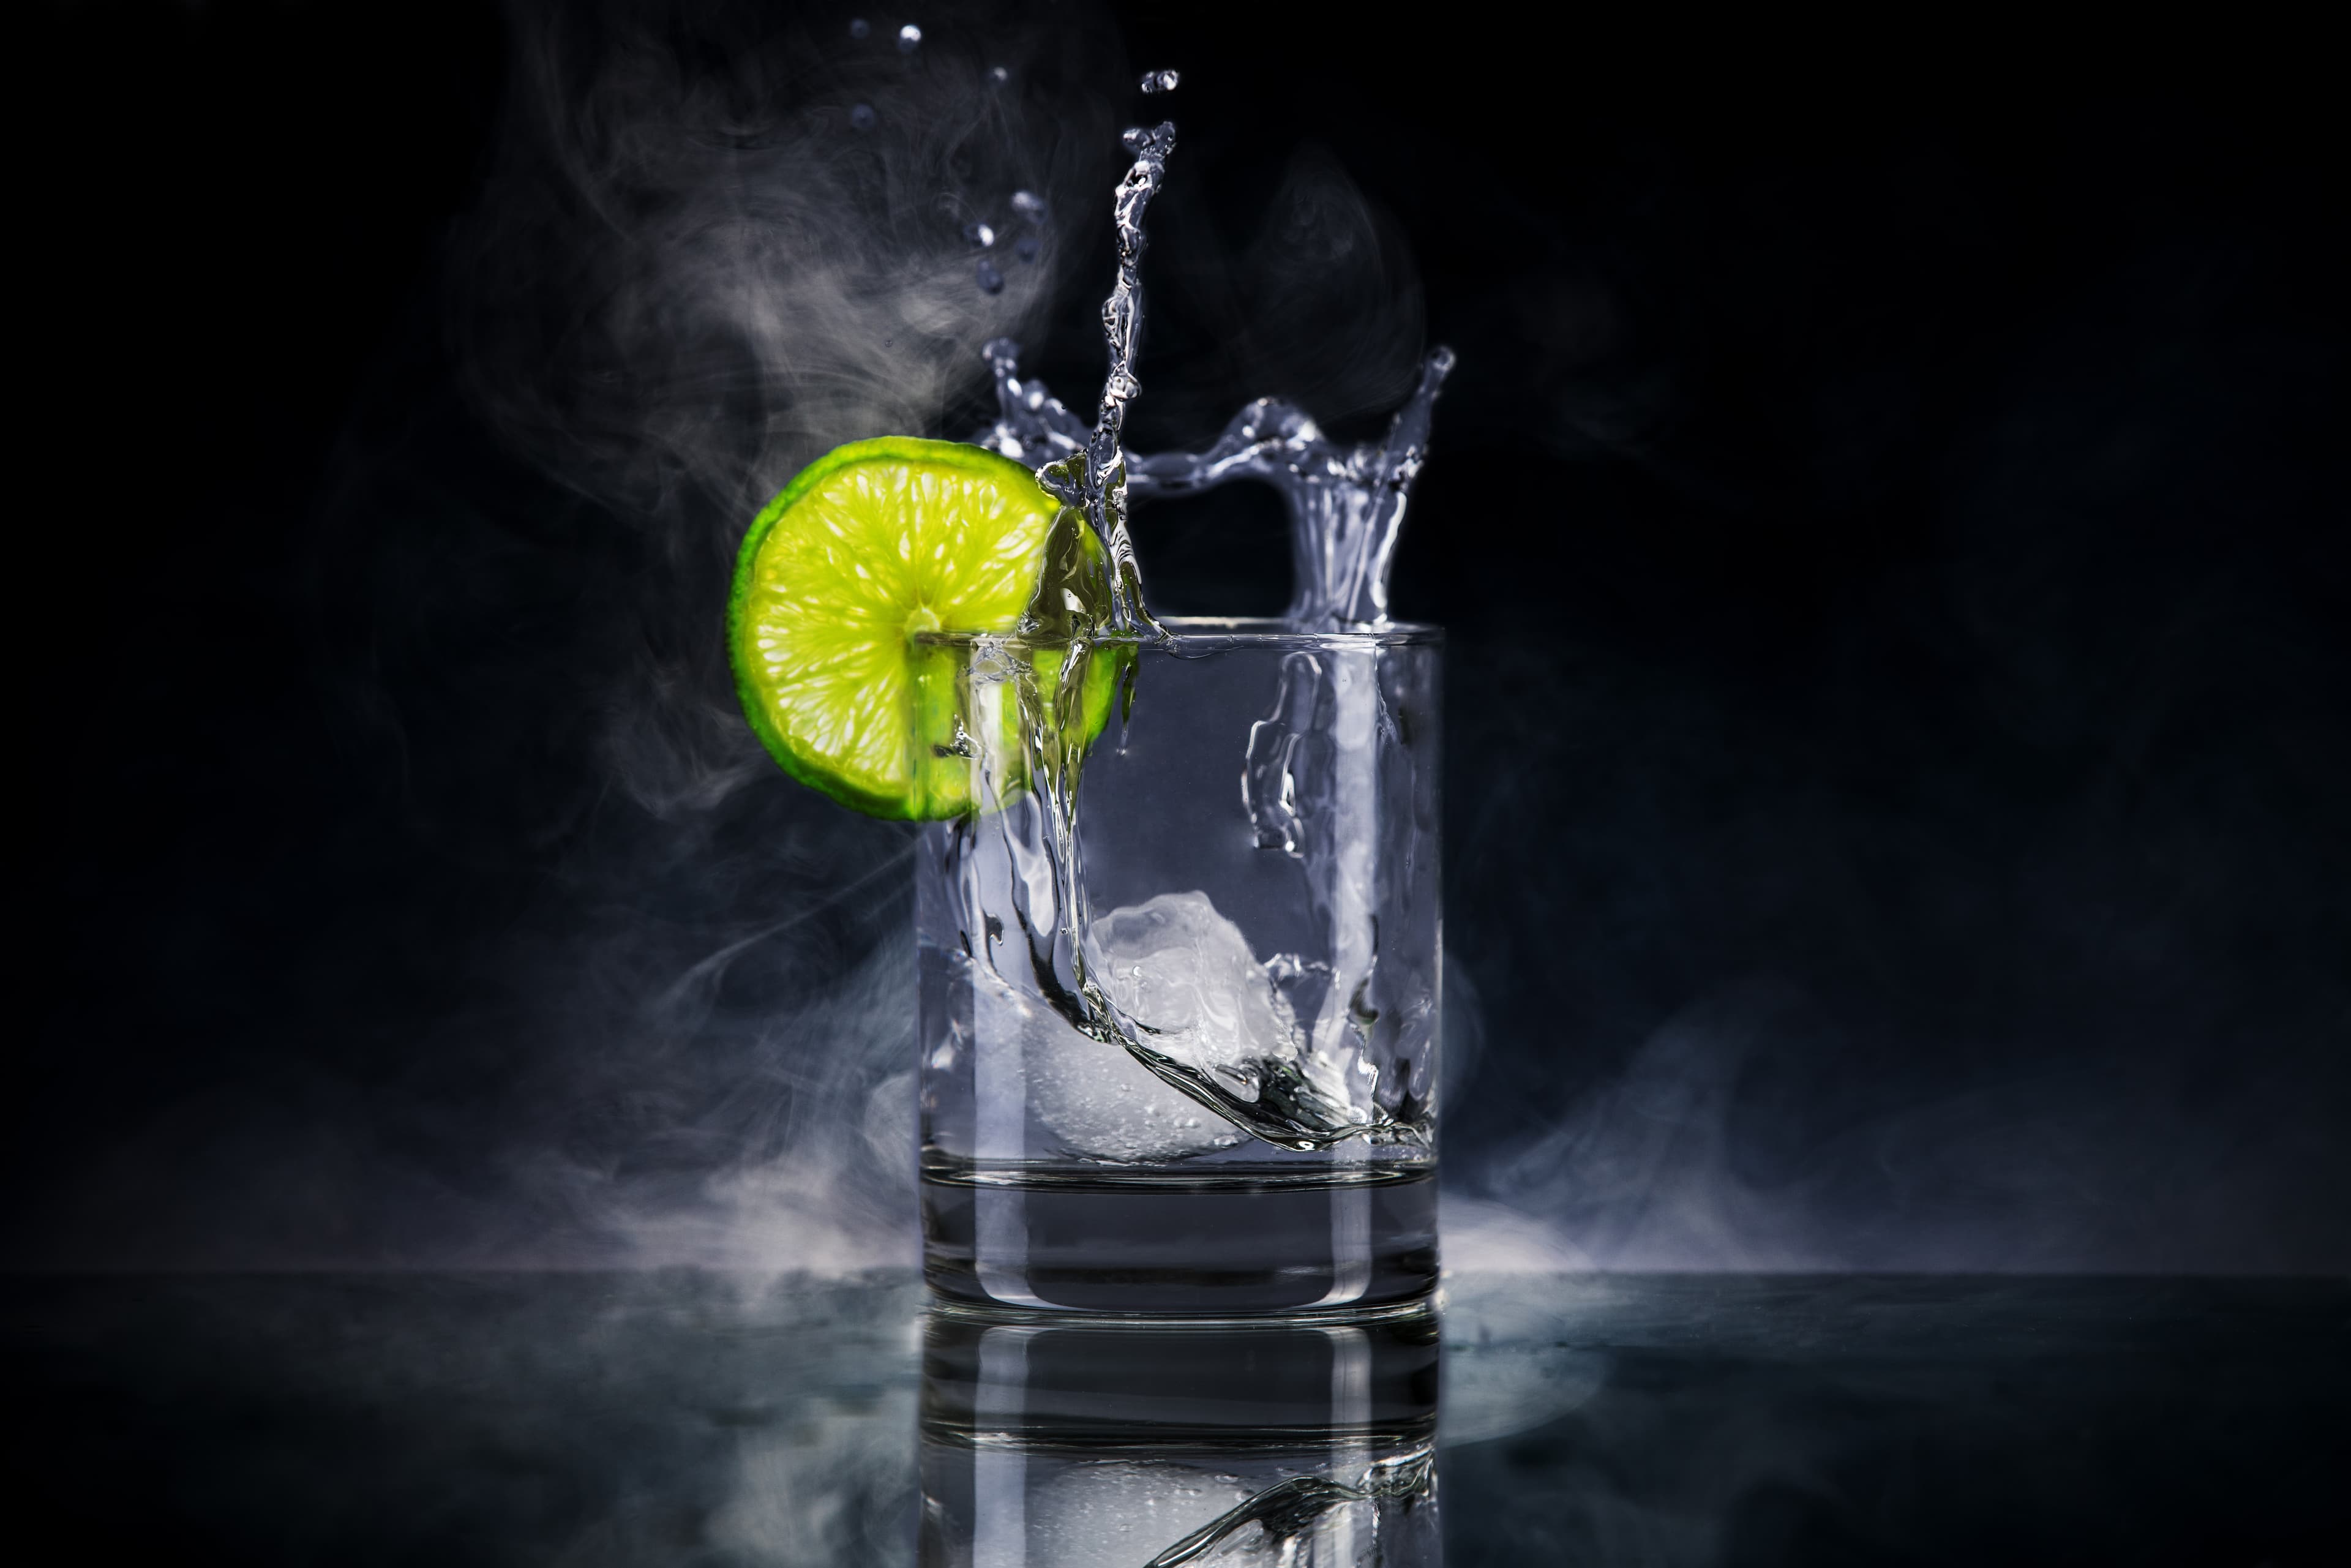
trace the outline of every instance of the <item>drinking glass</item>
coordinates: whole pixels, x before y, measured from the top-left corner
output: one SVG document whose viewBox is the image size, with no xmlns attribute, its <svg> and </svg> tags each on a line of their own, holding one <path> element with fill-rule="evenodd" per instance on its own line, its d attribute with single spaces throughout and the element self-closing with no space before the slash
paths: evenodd
<svg viewBox="0 0 2351 1568">
<path fill-rule="evenodd" d="M 1170 619 L 1165 637 L 1099 642 L 926 634 L 912 744 L 966 809 L 921 830 L 917 879 L 923 1213 L 927 1280 L 946 1298 L 1029 1311 L 1201 1314 L 1341 1312 L 1416 1298 L 1435 1284 L 1440 935 L 1438 797 L 1440 633 L 1423 626 L 1316 632 L 1273 622 Z"/>
<path fill-rule="evenodd" d="M 918 1559 L 925 1568 L 1092 1568 L 1201 1563 L 1438 1568 L 1441 1553 L 1434 1453 L 1439 1355 L 1436 1314 L 1426 1301 L 1343 1322 L 1273 1318 L 1191 1326 L 1070 1320 L 989 1324 L 955 1309 L 933 1312 L 925 1328 L 919 1468 L 924 1496 Z"/>
</svg>

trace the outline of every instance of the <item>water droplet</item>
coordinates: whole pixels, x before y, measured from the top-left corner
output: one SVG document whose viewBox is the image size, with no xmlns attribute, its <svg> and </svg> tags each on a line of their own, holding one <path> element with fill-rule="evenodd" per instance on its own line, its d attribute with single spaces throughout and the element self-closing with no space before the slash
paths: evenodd
<svg viewBox="0 0 2351 1568">
<path fill-rule="evenodd" d="M 1014 249 L 1019 258 L 1024 262 L 1035 262 L 1040 251 L 1040 242 L 1035 235 L 1024 234 L 1017 239 Z"/>
<path fill-rule="evenodd" d="M 987 74 L 988 81 L 994 86 L 1001 86 L 1008 82 L 1009 73 L 1008 68 L 1002 66 L 997 66 L 989 68 Z"/>
<path fill-rule="evenodd" d="M 876 122 L 875 111 L 870 104 L 857 103 L 850 110 L 850 123 L 853 130 L 862 132 L 871 131 Z"/>
<path fill-rule="evenodd" d="M 852 39 L 862 41 L 870 37 L 871 27 L 867 20 L 861 18 L 853 18 L 849 24 L 849 33 Z"/>
<path fill-rule="evenodd" d="M 1179 73 L 1173 69 L 1164 69 L 1144 73 L 1140 81 L 1141 90 L 1146 94 L 1155 94 L 1176 90 L 1179 84 Z"/>
<path fill-rule="evenodd" d="M 923 34 L 919 26 L 909 22 L 901 27 L 898 34 L 897 44 L 900 52 L 910 54 L 918 48 L 922 41 Z"/>
<path fill-rule="evenodd" d="M 981 290 L 985 293 L 994 295 L 1001 292 L 1005 282 L 1003 276 L 988 260 L 983 258 L 977 264 L 977 280 Z"/>
<path fill-rule="evenodd" d="M 1010 199 L 1011 205 L 1016 212 L 1032 222 L 1040 222 L 1045 215 L 1046 204 L 1040 197 L 1027 190 L 1015 191 Z"/>
<path fill-rule="evenodd" d="M 981 248 L 987 248 L 993 246 L 996 236 L 992 226 L 983 222 L 971 222 L 963 226 L 963 235 L 967 241 Z"/>
</svg>

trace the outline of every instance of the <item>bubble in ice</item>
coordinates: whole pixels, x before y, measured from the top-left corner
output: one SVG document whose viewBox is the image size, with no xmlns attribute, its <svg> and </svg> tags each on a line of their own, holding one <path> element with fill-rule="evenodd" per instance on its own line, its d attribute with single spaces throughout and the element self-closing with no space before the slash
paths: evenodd
<svg viewBox="0 0 2351 1568">
<path fill-rule="evenodd" d="M 996 235 L 992 226 L 984 222 L 976 221 L 964 225 L 963 235 L 967 242 L 981 248 L 991 247 L 995 242 Z"/>
<path fill-rule="evenodd" d="M 1025 1039 L 1021 1071 L 1035 1113 L 1070 1152 L 1094 1159 L 1127 1163 L 1172 1160 L 1236 1146 L 1245 1138 L 1234 1126 L 1140 1066 L 1126 1051 L 1081 1034 L 1048 1009 L 1039 1008 L 1035 1030 Z"/>
<path fill-rule="evenodd" d="M 901 27 L 897 36 L 897 46 L 901 53 L 910 54 L 916 50 L 922 42 L 923 33 L 919 26 L 910 23 Z"/>
<path fill-rule="evenodd" d="M 1162 69 L 1145 73 L 1141 78 L 1140 89 L 1145 94 L 1157 94 L 1175 90 L 1179 86 L 1179 73 L 1173 69 Z"/>
<path fill-rule="evenodd" d="M 1014 246 L 1016 255 L 1022 262 L 1034 262 L 1040 253 L 1040 242 L 1034 235 L 1025 234 L 1019 236 Z"/>
<path fill-rule="evenodd" d="M 1294 1061 L 1301 1040 L 1290 1009 L 1238 927 L 1222 915 L 1204 892 L 1167 894 L 1097 918 L 1091 926 L 1090 967 L 1120 1009 L 1153 1032 L 1146 1036 L 1156 1051 L 1214 1080 L 1237 1097 L 1255 1097 L 1265 1061 Z M 1242 1136 L 1231 1124 L 1151 1072 L 1126 1051 L 1083 1036 L 1041 1006 L 1023 1027 L 1024 1071 L 1037 1114 L 1072 1151 L 1100 1158 L 1126 1161 L 1172 1158 L 1235 1145 Z"/>
<path fill-rule="evenodd" d="M 1295 1056 L 1299 1041 L 1293 1019 L 1240 929 L 1220 913 L 1204 892 L 1163 894 L 1139 905 L 1120 908 L 1096 920 L 1090 934 L 1102 985 L 1123 1013 L 1153 1031 L 1149 1043 L 1163 1055 L 1211 1075 L 1244 1094 L 1255 1092 L 1254 1065 L 1267 1058 L 1286 1059 Z"/>
<path fill-rule="evenodd" d="M 871 26 L 865 18 L 852 18 L 848 25 L 849 35 L 852 39 L 862 41 L 867 39 L 871 33 Z"/>
<path fill-rule="evenodd" d="M 1234 1146 L 1245 1140 L 1241 1131 L 1146 1070 L 1123 1050 L 1081 1034 L 1044 1002 L 1007 993 L 983 980 L 974 987 L 974 1022 L 983 1056 L 1017 1046 L 1019 1067 L 1012 1076 L 1024 1084 L 1033 1113 L 1068 1152 L 1083 1157 L 1125 1163 L 1176 1159 Z"/>
<path fill-rule="evenodd" d="M 861 102 L 853 105 L 850 111 L 850 122 L 852 129 L 861 132 L 871 131 L 876 122 L 875 111 L 870 104 Z"/>
<path fill-rule="evenodd" d="M 976 275 L 977 285 L 983 292 L 992 295 L 1001 292 L 1005 280 L 1000 271 L 984 257 L 977 265 Z"/>
<path fill-rule="evenodd" d="M 1046 213 L 1046 204 L 1040 196 L 1027 190 L 1018 190 L 1011 195 L 1010 204 L 1015 212 L 1032 223 L 1041 222 Z"/>
<path fill-rule="evenodd" d="M 1172 1545 L 1247 1501 L 1249 1490 L 1234 1477 L 1160 1460 L 1119 1460 L 1083 1462 L 1055 1476 L 1030 1494 L 1023 1543 L 1028 1568 L 1091 1568 L 1153 1561 Z M 1264 1532 L 1252 1531 L 1250 1542 L 1227 1543 L 1242 1549 L 1238 1556 L 1222 1550 L 1195 1560 L 1204 1563 L 1255 1560 Z"/>
</svg>

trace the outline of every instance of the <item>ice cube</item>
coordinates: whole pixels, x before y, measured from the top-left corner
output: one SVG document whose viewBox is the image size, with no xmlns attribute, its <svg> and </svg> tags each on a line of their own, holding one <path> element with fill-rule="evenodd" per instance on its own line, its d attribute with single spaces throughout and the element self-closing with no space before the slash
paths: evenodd
<svg viewBox="0 0 2351 1568">
<path fill-rule="evenodd" d="M 985 1160 L 1048 1158 L 1057 1151 L 1124 1162 L 1176 1158 L 1238 1144 L 1246 1134 L 1155 1075 L 1122 1047 L 1081 1034 L 1040 996 L 984 966 L 965 961 L 972 1009 L 969 1030 L 977 1098 L 975 1152 Z M 1029 1124 L 1040 1121 L 1057 1146 L 1038 1145 Z"/>
<path fill-rule="evenodd" d="M 1153 1074 L 1123 1048 L 1081 1035 L 1048 1009 L 1040 1008 L 1023 1041 L 1024 1065 L 1030 1103 L 1039 1118 L 1075 1154 L 1123 1162 L 1171 1159 L 1237 1145 L 1246 1135 L 1222 1118 Z"/>
<path fill-rule="evenodd" d="M 1289 1061 L 1300 1044 L 1290 1011 L 1238 927 L 1221 915 L 1204 892 L 1160 894 L 1142 904 L 1119 909 L 1095 921 L 1092 931 L 1093 961 L 1105 990 L 1126 1015 L 1150 1030 L 1144 1042 L 1180 1062 L 1214 1075 L 1242 1098 L 1254 1098 L 1252 1064 L 1268 1057 Z"/>
<path fill-rule="evenodd" d="M 1090 967 L 1119 1009 L 1154 1032 L 1142 1037 L 1155 1051 L 1209 1075 L 1239 1099 L 1255 1098 L 1258 1061 L 1295 1059 L 1300 1041 L 1291 1013 L 1239 929 L 1217 912 L 1205 893 L 1167 894 L 1095 919 Z M 1023 1034 L 1024 1070 L 1036 1113 L 1075 1152 L 1125 1161 L 1171 1158 L 1235 1145 L 1246 1135 L 1228 1122 L 1150 1072 L 1126 1051 L 1081 1036 L 1048 1009 L 1038 1008 Z"/>
</svg>

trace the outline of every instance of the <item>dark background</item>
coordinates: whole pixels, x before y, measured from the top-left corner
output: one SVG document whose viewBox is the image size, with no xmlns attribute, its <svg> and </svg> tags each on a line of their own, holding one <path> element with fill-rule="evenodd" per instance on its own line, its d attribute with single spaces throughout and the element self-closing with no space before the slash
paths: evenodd
<svg viewBox="0 0 2351 1568">
<path fill-rule="evenodd" d="M 1074 130 L 1058 176 L 1104 199 L 1059 204 L 1068 279 L 1032 360 L 1074 405 L 1093 395 L 1113 129 L 1157 110 L 1128 90 L 1142 66 L 1179 66 L 1182 141 L 1155 226 L 1140 446 L 1200 442 L 1248 396 L 1287 391 L 1347 430 L 1374 429 L 1424 336 L 1462 355 L 1395 575 L 1398 612 L 1448 627 L 1448 1184 L 1464 1255 L 1652 1267 L 2340 1271 L 2351 1265 L 2351 552 L 2345 545 L 2345 172 L 2312 37 L 1755 31 L 1456 7 L 1403 25 L 1314 23 L 1276 7 L 1030 5 L 932 33 L 933 54 L 1029 39 L 1029 103 Z M 21 379 L 16 648 L 23 991 L 5 1128 L 5 1260 L 17 1267 L 732 1261 L 835 1270 L 904 1258 L 905 1202 L 877 1110 L 904 1063 L 904 831 L 841 811 L 752 764 L 724 728 L 718 591 L 735 497 L 607 483 L 575 408 L 528 425 L 498 393 L 524 361 L 569 377 L 596 320 L 592 221 L 521 223 L 549 181 L 522 122 L 535 12 L 423 5 L 54 5 L 18 24 Z M 1237 493 L 1144 514 L 1138 538 L 1163 609 L 1278 610 L 1288 586 L 1271 498 Z M 744 50 L 840 51 L 852 7 L 580 8 L 568 62 L 631 46 L 719 75 Z M 827 78 L 778 71 L 737 109 L 785 127 Z M 706 422 L 724 429 L 759 379 L 721 352 Z M 931 433 L 967 434 L 982 406 L 965 380 Z"/>
</svg>

